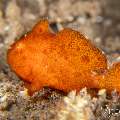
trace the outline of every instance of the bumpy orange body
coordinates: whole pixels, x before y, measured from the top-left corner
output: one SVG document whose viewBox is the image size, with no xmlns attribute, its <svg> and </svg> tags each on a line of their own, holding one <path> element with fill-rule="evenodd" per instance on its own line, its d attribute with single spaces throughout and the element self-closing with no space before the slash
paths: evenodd
<svg viewBox="0 0 120 120">
<path fill-rule="evenodd" d="M 115 62 L 111 68 L 109 68 L 109 69 L 105 75 L 104 80 L 104 88 L 108 89 L 109 91 L 113 91 L 111 90 L 116 89 L 119 93 L 120 91 L 120 62 L 116 63 Z"/>
<path fill-rule="evenodd" d="M 10 66 L 13 71 L 25 82 L 25 86 L 27 87 L 29 92 L 31 95 L 35 92 L 46 86 L 64 91 L 64 92 L 68 92 L 72 90 L 79 90 L 84 87 L 93 88 L 109 88 L 107 84 L 111 83 L 111 88 L 110 86 L 111 90 L 113 85 L 115 89 L 116 88 L 119 89 L 120 85 L 116 86 L 118 79 L 116 79 L 114 84 L 114 78 L 115 74 L 118 75 L 118 73 L 113 71 L 117 71 L 115 70 L 110 70 L 108 73 L 107 66 L 107 61 L 105 55 L 97 48 L 87 39 L 81 34 L 78 32 L 67 28 L 57 33 L 55 33 L 51 32 L 49 28 L 48 21 L 46 20 L 42 20 L 34 27 L 32 31 L 15 42 L 8 51 L 8 55 L 7 59 Z M 104 81 L 108 79 L 108 83 Z M 104 77 L 107 76 L 109 77 Z"/>
</svg>

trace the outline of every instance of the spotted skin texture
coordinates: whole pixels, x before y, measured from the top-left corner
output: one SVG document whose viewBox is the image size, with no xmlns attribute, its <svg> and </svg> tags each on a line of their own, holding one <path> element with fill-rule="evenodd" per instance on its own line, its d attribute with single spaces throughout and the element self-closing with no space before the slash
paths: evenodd
<svg viewBox="0 0 120 120">
<path fill-rule="evenodd" d="M 34 92 L 38 91 L 44 87 L 48 87 L 64 91 L 64 92 L 68 92 L 72 90 L 77 90 L 78 92 L 81 88 L 85 87 L 90 88 L 101 88 L 106 86 L 105 79 L 109 78 L 107 77 L 102 77 L 104 76 L 108 73 L 107 66 L 107 60 L 104 54 L 89 41 L 91 40 L 86 39 L 82 34 L 78 32 L 68 28 L 66 28 L 62 30 L 57 33 L 54 33 L 50 31 L 48 21 L 46 20 L 41 20 L 32 30 L 32 31 L 18 40 L 12 45 L 8 51 L 7 57 L 8 63 L 13 71 L 24 81 L 25 85 L 25 86 L 28 90 L 28 91 L 31 96 Z M 113 80 L 114 81 L 112 77 L 111 77 L 109 81 Z M 111 76 L 111 69 L 109 75 L 107 76 Z M 117 86 L 116 85 L 113 86 L 115 87 Z M 119 88 L 119 86 L 118 85 L 117 88 Z"/>
<path fill-rule="evenodd" d="M 105 80 L 104 84 L 105 82 L 105 88 L 109 90 L 109 91 L 113 91 L 111 90 L 115 89 L 120 92 L 120 62 L 116 63 L 114 63 L 111 68 L 109 68 L 108 72 L 106 74 L 104 80 L 105 78 L 104 82 Z"/>
</svg>

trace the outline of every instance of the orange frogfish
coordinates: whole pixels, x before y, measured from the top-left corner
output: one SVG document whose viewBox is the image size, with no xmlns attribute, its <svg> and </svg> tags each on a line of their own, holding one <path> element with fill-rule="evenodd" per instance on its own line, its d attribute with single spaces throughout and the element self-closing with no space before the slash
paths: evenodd
<svg viewBox="0 0 120 120">
<path fill-rule="evenodd" d="M 11 46 L 9 50 L 8 49 L 7 59 L 8 63 L 13 71 L 24 81 L 25 85 L 25 86 L 28 90 L 28 91 L 31 96 L 34 92 L 38 91 L 44 87 L 48 87 L 64 91 L 64 92 L 68 92 L 72 90 L 74 90 L 78 91 L 82 88 L 84 87 L 91 88 L 105 88 L 111 91 L 112 90 L 116 89 L 116 90 L 120 91 L 120 63 L 118 63 L 114 64 L 112 68 L 108 69 L 107 60 L 106 56 L 96 47 L 91 43 L 89 39 L 85 38 L 80 32 L 73 30 L 69 28 L 66 28 L 56 33 L 54 33 L 50 30 L 48 21 L 46 20 L 41 20 L 40 22 L 33 27 L 32 31 L 18 40 L 13 44 Z"/>
</svg>

